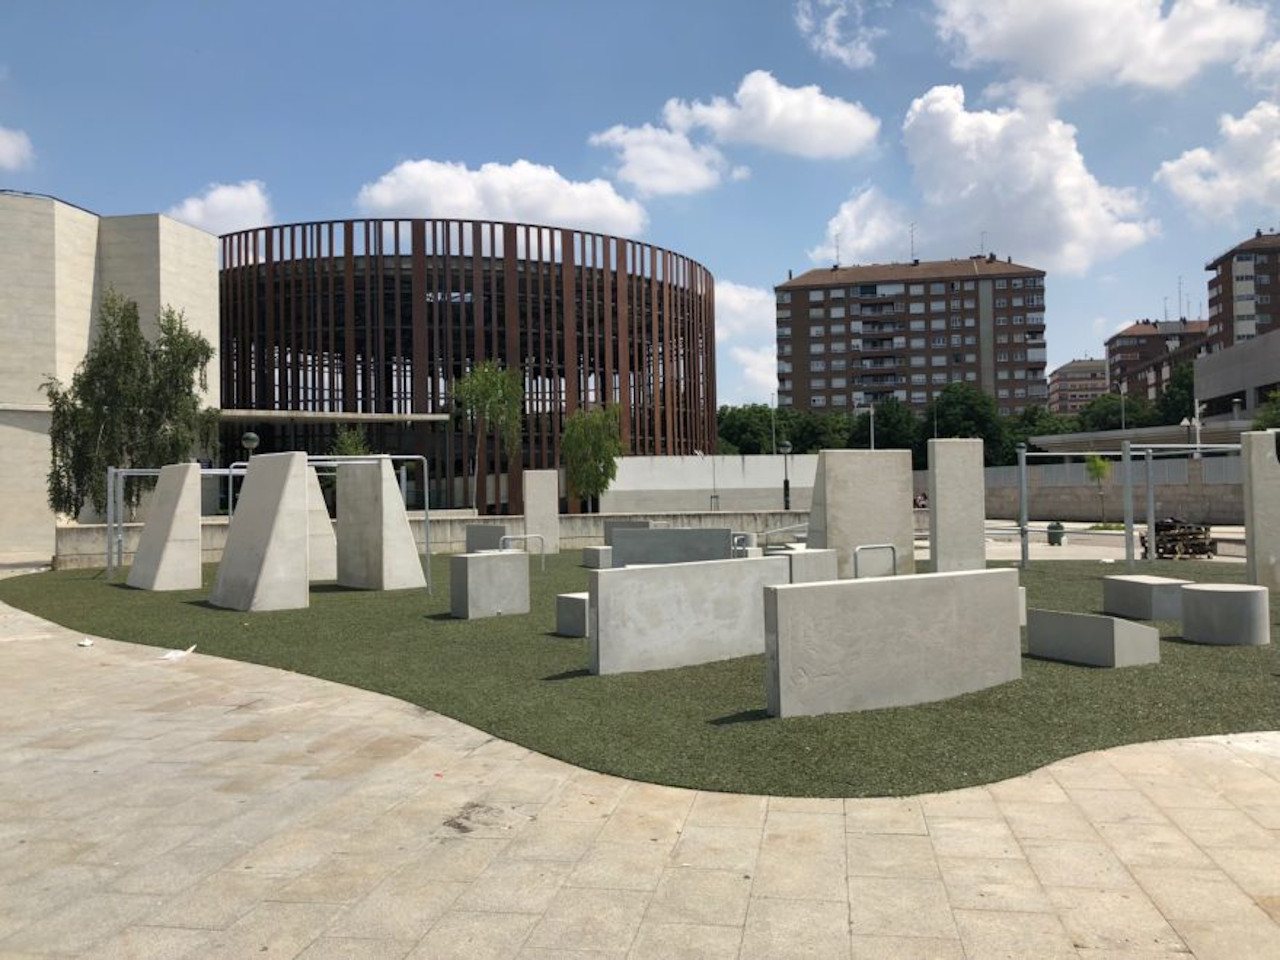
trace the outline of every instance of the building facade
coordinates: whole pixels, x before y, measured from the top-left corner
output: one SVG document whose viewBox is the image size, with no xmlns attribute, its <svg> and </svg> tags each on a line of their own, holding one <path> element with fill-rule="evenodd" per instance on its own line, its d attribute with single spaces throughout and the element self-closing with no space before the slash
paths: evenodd
<svg viewBox="0 0 1280 960">
<path fill-rule="evenodd" d="M 624 449 L 633 454 L 684 454 L 713 449 L 716 429 L 714 283 L 705 267 L 677 253 L 631 240 L 563 228 L 482 221 L 408 219 L 329 221 L 255 228 L 221 237 L 222 391 L 224 406 L 237 410 L 315 414 L 315 420 L 254 424 L 266 449 L 326 450 L 336 413 L 382 415 L 392 421 L 370 427 L 375 450 L 427 456 L 431 504 L 446 507 L 470 505 L 473 476 L 481 510 L 521 512 L 519 471 L 557 467 L 564 419 L 577 409 L 601 404 L 618 408 Z M 455 409 L 454 387 L 474 364 L 488 358 L 521 372 L 526 400 L 522 455 L 509 462 L 494 440 L 478 443 Z M 448 423 L 412 423 L 414 415 L 445 415 Z"/>
<path fill-rule="evenodd" d="M 1237 245 L 1206 264 L 1205 269 L 1211 273 L 1208 282 L 1208 318 L 1207 341 L 1208 352 L 1217 352 L 1246 341 L 1277 328 L 1276 316 L 1271 297 L 1280 295 L 1277 263 L 1280 259 L 1280 235 L 1272 231 L 1265 234 L 1260 228 L 1253 237 Z"/>
<path fill-rule="evenodd" d="M 1174 370 L 1184 363 L 1193 363 L 1196 357 L 1207 349 L 1206 333 L 1210 323 L 1182 319 L 1175 321 L 1140 320 L 1119 331 L 1105 342 L 1108 376 L 1113 389 L 1130 396 L 1142 396 L 1153 401 L 1159 397 Z"/>
<path fill-rule="evenodd" d="M 1048 409 L 1055 414 L 1064 415 L 1076 413 L 1108 390 L 1107 364 L 1104 359 L 1073 359 L 1050 372 L 1048 382 Z"/>
<path fill-rule="evenodd" d="M 51 197 L 0 191 L 0 447 L 6 454 L 0 461 L 0 558 L 48 560 L 54 553 L 55 518 L 47 504 L 46 479 L 50 464 L 49 409 L 41 384 L 51 378 L 69 382 L 93 340 L 101 296 L 111 288 L 137 302 L 144 333 L 153 333 L 156 316 L 165 305 L 183 311 L 189 327 L 218 344 L 217 241 L 212 235 L 160 215 L 102 217 Z M 219 402 L 215 358 L 204 402 L 216 406 Z"/>
<path fill-rule="evenodd" d="M 950 382 L 966 382 L 993 396 L 1004 416 L 1047 402 L 1044 271 L 987 255 L 966 259 L 813 269 L 776 287 L 779 404 L 840 413 L 894 397 L 919 411 Z"/>
</svg>

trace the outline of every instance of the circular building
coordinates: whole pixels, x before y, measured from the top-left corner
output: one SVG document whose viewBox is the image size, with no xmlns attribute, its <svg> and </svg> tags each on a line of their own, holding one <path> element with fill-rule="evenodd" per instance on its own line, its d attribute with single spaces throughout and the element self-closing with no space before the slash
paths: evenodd
<svg viewBox="0 0 1280 960">
<path fill-rule="evenodd" d="M 221 366 L 226 450 L 237 450 L 239 433 L 250 428 L 262 436 L 261 452 L 290 449 L 326 453 L 339 423 L 361 423 L 376 451 L 427 456 L 431 505 L 445 508 L 471 505 L 474 486 L 481 512 L 521 512 L 519 470 L 558 467 L 560 435 L 565 417 L 582 406 L 618 406 L 624 447 L 631 454 L 684 454 L 713 449 L 715 432 L 714 283 L 706 268 L 685 256 L 644 243 L 573 229 L 500 222 L 432 219 L 326 221 L 262 227 L 221 236 Z M 522 458 L 511 464 L 491 437 L 480 443 L 454 406 L 454 385 L 477 362 L 490 358 L 522 373 L 525 415 Z"/>
</svg>

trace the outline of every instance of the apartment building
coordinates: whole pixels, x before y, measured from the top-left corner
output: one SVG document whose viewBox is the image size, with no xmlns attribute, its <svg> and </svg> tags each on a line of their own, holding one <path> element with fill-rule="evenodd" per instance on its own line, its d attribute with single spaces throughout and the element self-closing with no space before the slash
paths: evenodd
<svg viewBox="0 0 1280 960">
<path fill-rule="evenodd" d="M 775 287 L 779 404 L 825 411 L 846 411 L 895 397 L 919 411 L 950 382 L 968 382 L 994 397 L 1001 413 L 1009 416 L 1030 405 L 1042 405 L 1047 401 L 1044 271 L 997 258 L 994 254 L 963 259 L 823 268 L 808 271 Z"/>
<path fill-rule="evenodd" d="M 1206 333 L 1210 325 L 1207 321 L 1178 320 L 1174 321 L 1144 320 L 1133 323 L 1110 337 L 1105 343 L 1107 369 L 1110 383 L 1114 388 L 1129 396 L 1143 396 L 1153 401 L 1159 397 L 1172 373 L 1181 363 L 1192 363 L 1198 355 L 1207 349 Z"/>
<path fill-rule="evenodd" d="M 1076 413 L 1108 390 L 1107 360 L 1086 358 L 1071 360 L 1052 371 L 1048 379 L 1048 409 L 1055 414 L 1063 415 Z"/>
<path fill-rule="evenodd" d="M 1208 352 L 1217 352 L 1277 328 L 1276 315 L 1273 311 L 1272 296 L 1280 296 L 1277 277 L 1277 263 L 1280 259 L 1280 235 L 1273 230 L 1265 233 L 1259 228 L 1253 237 L 1233 247 L 1206 264 L 1205 269 L 1211 273 L 1208 283 L 1208 317 L 1207 344 Z"/>
</svg>

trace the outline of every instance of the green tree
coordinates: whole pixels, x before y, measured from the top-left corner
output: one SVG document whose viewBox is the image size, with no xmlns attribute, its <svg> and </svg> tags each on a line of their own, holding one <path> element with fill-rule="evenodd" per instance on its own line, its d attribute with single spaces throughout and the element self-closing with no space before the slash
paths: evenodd
<svg viewBox="0 0 1280 960">
<path fill-rule="evenodd" d="M 1128 428 L 1137 428 L 1155 425 L 1158 418 L 1157 412 L 1146 398 L 1138 395 L 1121 397 L 1118 393 L 1106 393 L 1095 398 L 1078 413 L 1077 418 L 1081 432 L 1090 432 L 1121 429 L 1122 425 Z"/>
<path fill-rule="evenodd" d="M 785 422 L 790 411 L 784 409 L 776 412 L 769 406 L 762 404 L 750 404 L 741 406 L 722 405 L 717 412 L 717 425 L 720 447 L 723 451 L 745 454 L 771 453 L 775 426 L 779 420 Z"/>
<path fill-rule="evenodd" d="M 565 469 L 566 479 L 571 495 L 589 500 L 597 498 L 605 492 L 617 474 L 617 459 L 625 452 L 620 437 L 619 407 L 599 407 L 592 409 L 578 409 L 566 419 L 561 439 L 561 454 Z"/>
<path fill-rule="evenodd" d="M 1280 390 L 1275 390 L 1270 393 L 1265 401 L 1260 407 L 1253 424 L 1254 430 L 1263 430 L 1280 428 Z"/>
<path fill-rule="evenodd" d="M 1073 418 L 1058 415 L 1041 406 L 1028 406 L 1005 420 L 1006 445 L 1006 463 L 1016 462 L 1016 445 L 1024 442 L 1031 448 L 1030 438 L 1034 436 L 1045 436 L 1073 432 L 1078 426 Z"/>
<path fill-rule="evenodd" d="M 893 396 L 877 403 L 875 409 L 875 443 L 877 449 L 913 449 L 917 443 L 921 425 L 919 419 L 906 404 Z M 865 449 L 870 447 L 871 415 L 869 411 L 858 414 L 854 422 L 851 434 L 851 447 Z"/>
<path fill-rule="evenodd" d="M 484 360 L 475 364 L 470 371 L 456 383 L 454 393 L 462 413 L 473 421 L 477 452 L 491 431 L 500 441 L 509 461 L 521 457 L 524 401 L 523 380 L 518 370 L 505 369 L 497 360 Z M 478 506 L 478 489 L 481 457 L 476 453 L 472 502 Z"/>
<path fill-rule="evenodd" d="M 54 511 L 71 516 L 78 515 L 87 499 L 99 513 L 106 510 L 106 467 L 153 468 L 187 460 L 197 449 L 217 450 L 218 411 L 201 406 L 199 392 L 207 388 L 207 367 L 214 349 L 202 335 L 187 328 L 182 314 L 166 306 L 157 318 L 157 336 L 150 342 L 141 333 L 137 303 L 111 291 L 105 294 L 100 308 L 96 338 L 67 386 L 51 377 L 42 386 L 51 408 L 51 463 L 48 478 L 48 501 Z M 141 490 L 131 483 L 126 490 L 126 502 L 136 507 Z"/>
<path fill-rule="evenodd" d="M 815 454 L 824 449 L 843 449 L 849 446 L 851 424 L 847 414 L 803 412 L 794 417 L 793 425 L 789 425 L 787 437 L 793 444 L 793 453 L 802 454 Z"/>
<path fill-rule="evenodd" d="M 1183 418 L 1192 418 L 1195 401 L 1194 371 L 1192 363 L 1182 363 L 1175 368 L 1166 384 L 1156 404 L 1156 419 L 1159 424 L 1172 425 L 1179 424 Z"/>
<path fill-rule="evenodd" d="M 373 452 L 364 429 L 359 425 L 348 426 L 344 424 L 339 424 L 327 452 L 332 456 L 360 456 L 371 455 Z"/>
<path fill-rule="evenodd" d="M 929 437 L 948 438 L 978 438 L 984 440 L 984 461 L 988 466 L 1002 464 L 1006 458 L 1006 443 L 1005 424 L 999 416 L 995 399 L 967 383 L 955 382 L 948 385 L 927 405 L 917 449 L 917 458 L 922 462 L 925 443 Z"/>
<path fill-rule="evenodd" d="M 1096 455 L 1089 455 L 1085 461 L 1085 470 L 1088 477 L 1096 483 L 1100 506 L 1100 523 L 1106 523 L 1104 482 L 1109 478 L 1111 471 L 1111 462 L 1104 457 Z"/>
</svg>

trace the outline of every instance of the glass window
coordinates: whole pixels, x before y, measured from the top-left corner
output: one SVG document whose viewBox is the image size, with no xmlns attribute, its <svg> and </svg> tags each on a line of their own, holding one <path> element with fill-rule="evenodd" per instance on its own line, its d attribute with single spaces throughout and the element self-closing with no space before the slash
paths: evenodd
<svg viewBox="0 0 1280 960">
<path fill-rule="evenodd" d="M 929 284 L 929 292 L 932 294 L 943 293 L 946 289 L 946 285 L 941 282 L 934 282 Z"/>
<path fill-rule="evenodd" d="M 791 337 L 791 325 L 779 325 L 777 328 L 777 335 L 780 337 Z"/>
<path fill-rule="evenodd" d="M 812 303 L 822 301 L 824 298 L 824 292 L 820 290 L 810 290 L 808 293 L 808 301 Z"/>
<path fill-rule="evenodd" d="M 821 372 L 826 370 L 826 362 L 822 360 L 815 360 L 809 362 L 809 368 L 811 372 Z"/>
<path fill-rule="evenodd" d="M 945 318 L 933 318 L 930 323 L 930 329 L 935 331 L 940 330 L 945 330 L 947 322 L 946 322 Z"/>
<path fill-rule="evenodd" d="M 925 304 L 922 302 L 911 302 L 908 306 L 908 312 L 911 314 L 921 314 L 925 313 Z"/>
<path fill-rule="evenodd" d="M 946 355 L 933 355 L 930 359 L 931 366 L 937 367 L 946 366 Z"/>
<path fill-rule="evenodd" d="M 821 342 L 811 342 L 809 346 L 809 352 L 812 354 L 824 354 L 826 350 L 825 344 Z"/>
<path fill-rule="evenodd" d="M 911 320 L 909 323 L 909 329 L 913 332 L 920 332 L 926 330 L 926 322 L 923 320 Z"/>
<path fill-rule="evenodd" d="M 830 319 L 842 319 L 845 315 L 845 306 L 834 306 L 828 309 L 828 315 Z"/>
<path fill-rule="evenodd" d="M 909 287 L 909 295 L 914 296 L 920 296 L 925 294 L 925 288 L 924 284 L 911 284 Z"/>
<path fill-rule="evenodd" d="M 776 296 L 777 304 L 790 304 L 792 296 L 790 292 L 786 291 L 779 291 Z"/>
<path fill-rule="evenodd" d="M 811 389 L 818 390 L 826 389 L 826 382 L 825 378 L 814 378 L 811 382 Z"/>
</svg>

